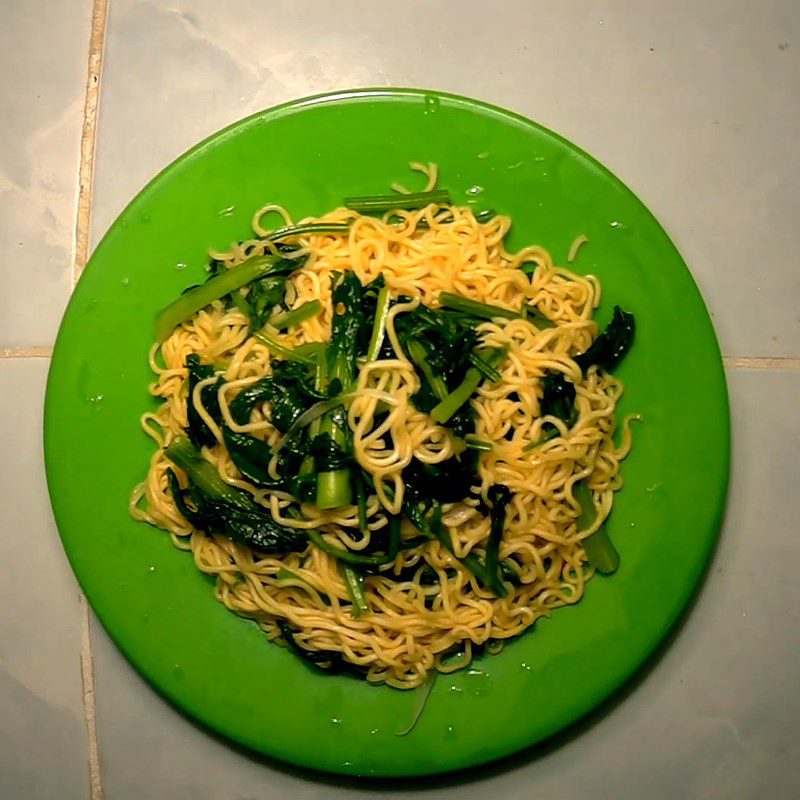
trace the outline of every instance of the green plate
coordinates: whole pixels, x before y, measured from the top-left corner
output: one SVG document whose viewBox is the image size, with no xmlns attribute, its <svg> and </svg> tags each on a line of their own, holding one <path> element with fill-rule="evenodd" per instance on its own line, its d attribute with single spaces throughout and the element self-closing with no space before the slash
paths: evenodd
<svg viewBox="0 0 800 800">
<path fill-rule="evenodd" d="M 125 656 L 164 696 L 198 720 L 246 746 L 294 764 L 341 773 L 398 776 L 441 772 L 493 760 L 542 740 L 570 724 L 603 701 L 644 662 L 676 621 L 703 573 L 718 533 L 728 481 L 729 419 L 723 368 L 713 329 L 699 292 L 677 251 L 652 215 L 620 181 L 575 146 L 520 116 L 473 100 L 419 90 L 362 90 L 304 99 L 257 114 L 213 136 L 170 165 L 133 200 L 102 240 L 73 294 L 58 337 L 46 392 L 45 449 L 50 496 L 65 550 L 93 609 Z M 139 428 L 139 415 L 150 406 L 148 356 L 155 312 L 201 276 L 208 246 L 223 248 L 248 234 L 252 212 L 267 201 L 281 202 L 296 217 L 324 212 L 349 195 L 385 192 L 393 179 L 415 184 L 408 161 L 435 161 L 456 202 L 494 208 L 514 217 L 513 245 L 540 242 L 562 263 L 575 236 L 589 236 L 573 268 L 600 276 L 604 299 L 598 317 L 606 322 L 614 302 L 636 314 L 636 344 L 617 373 L 627 387 L 620 413 L 641 412 L 633 453 L 624 465 L 625 488 L 617 497 L 609 529 L 623 559 L 617 575 L 593 579 L 578 606 L 559 610 L 497 655 L 484 657 L 469 671 L 438 678 L 420 721 L 408 736 L 397 736 L 411 717 L 416 695 L 313 672 L 287 651 L 269 643 L 254 624 L 229 612 L 213 598 L 211 581 L 164 534 L 128 518 L 129 491 L 145 474 L 154 444 Z"/>
</svg>

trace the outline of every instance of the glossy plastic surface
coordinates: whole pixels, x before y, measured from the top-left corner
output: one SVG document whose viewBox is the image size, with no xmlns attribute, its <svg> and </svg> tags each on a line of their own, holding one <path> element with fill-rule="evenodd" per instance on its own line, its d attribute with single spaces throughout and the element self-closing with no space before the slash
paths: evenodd
<svg viewBox="0 0 800 800">
<path fill-rule="evenodd" d="M 718 534 L 728 477 L 729 422 L 724 373 L 711 322 L 691 275 L 666 234 L 639 200 L 609 172 L 573 145 L 517 115 L 469 99 L 414 90 L 361 90 L 299 101 L 263 112 L 214 135 L 167 168 L 135 198 L 104 237 L 74 292 L 57 341 L 47 390 L 45 436 L 48 483 L 58 527 L 73 569 L 100 620 L 134 666 L 175 705 L 228 737 L 279 759 L 323 770 L 364 775 L 413 775 L 445 771 L 497 758 L 546 738 L 599 704 L 644 662 L 676 620 L 702 574 Z M 512 245 L 539 242 L 563 265 L 572 239 L 587 234 L 573 269 L 598 275 L 604 288 L 599 320 L 605 323 L 615 302 L 636 314 L 637 343 L 617 373 L 627 387 L 619 413 L 640 412 L 633 453 L 623 466 L 625 486 L 618 496 L 608 529 L 622 556 L 621 569 L 612 578 L 594 578 L 577 607 L 560 609 L 498 655 L 483 657 L 469 671 L 439 677 L 419 723 L 409 735 L 400 738 L 417 700 L 413 694 L 315 673 L 213 599 L 212 582 L 161 533 L 128 518 L 129 490 L 144 476 L 154 443 L 139 428 L 140 413 L 151 406 L 147 359 L 156 311 L 201 277 L 208 247 L 223 248 L 249 234 L 252 211 L 267 202 L 281 202 L 297 218 L 336 207 L 345 195 L 384 193 L 392 180 L 415 185 L 408 161 L 435 161 L 455 201 L 509 213 L 514 219 Z"/>
</svg>

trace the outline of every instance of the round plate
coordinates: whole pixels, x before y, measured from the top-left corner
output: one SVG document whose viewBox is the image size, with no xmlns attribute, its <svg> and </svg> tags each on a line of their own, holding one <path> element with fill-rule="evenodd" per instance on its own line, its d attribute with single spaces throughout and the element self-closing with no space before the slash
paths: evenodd
<svg viewBox="0 0 800 800">
<path fill-rule="evenodd" d="M 703 572 L 717 536 L 728 476 L 729 416 L 721 358 L 707 311 L 683 260 L 653 216 L 619 180 L 572 144 L 518 115 L 471 100 L 432 92 L 381 89 L 348 92 L 300 100 L 250 117 L 211 137 L 164 170 L 127 207 L 97 248 L 71 299 L 57 341 L 47 388 L 44 441 L 49 489 L 59 531 L 72 566 L 98 618 L 131 663 L 172 702 L 210 727 L 251 748 L 295 764 L 342 773 L 394 776 L 442 772 L 495 759 L 551 736 L 598 705 L 640 666 L 675 622 Z M 617 497 L 608 529 L 622 556 L 617 575 L 592 579 L 579 605 L 558 610 L 499 654 L 480 659 L 471 670 L 438 678 L 418 725 L 407 736 L 398 736 L 410 720 L 419 695 L 313 672 L 289 652 L 270 643 L 253 623 L 232 614 L 213 598 L 212 583 L 163 533 L 128 518 L 128 494 L 145 475 L 154 444 L 140 429 L 138 416 L 151 405 L 147 356 L 156 311 L 201 277 L 208 247 L 223 248 L 249 234 L 252 212 L 267 201 L 281 202 L 297 218 L 337 207 L 345 195 L 383 193 L 394 179 L 415 185 L 409 161 L 435 161 L 455 201 L 510 214 L 514 221 L 512 245 L 535 242 L 547 247 L 561 265 L 575 236 L 589 236 L 573 267 L 577 272 L 598 274 L 604 290 L 599 319 L 605 323 L 615 302 L 637 315 L 636 343 L 617 373 L 627 387 L 619 413 L 640 412 L 633 453 L 622 467 L 626 485 Z"/>
</svg>

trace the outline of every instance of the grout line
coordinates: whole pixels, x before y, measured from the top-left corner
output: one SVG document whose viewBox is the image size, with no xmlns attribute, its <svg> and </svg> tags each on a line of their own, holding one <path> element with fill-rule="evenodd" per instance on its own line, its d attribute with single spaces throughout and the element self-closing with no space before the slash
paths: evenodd
<svg viewBox="0 0 800 800">
<path fill-rule="evenodd" d="M 800 358 L 782 357 L 726 357 L 722 359 L 725 367 L 732 368 L 764 370 L 800 370 Z"/>
<path fill-rule="evenodd" d="M 75 226 L 75 245 L 72 281 L 74 287 L 88 259 L 91 209 L 93 189 L 99 103 L 109 0 L 93 0 L 88 61 L 88 68 L 80 149 L 80 160 L 78 178 L 78 196 Z M 90 800 L 103 800 L 104 794 L 101 780 L 94 686 L 94 663 L 91 644 L 91 621 L 88 601 L 81 591 L 81 676 L 89 758 Z"/>
<path fill-rule="evenodd" d="M 10 348 L 0 349 L 0 359 L 20 358 L 48 358 L 52 357 L 53 351 L 53 347 L 24 347 L 22 348 Z"/>
<path fill-rule="evenodd" d="M 92 12 L 87 81 L 80 149 L 79 182 L 75 232 L 75 256 L 72 277 L 74 285 L 88 260 L 89 238 L 89 226 L 93 185 L 97 122 L 100 93 L 100 77 L 102 69 L 106 27 L 108 0 L 94 0 Z"/>
<path fill-rule="evenodd" d="M 97 733 L 95 711 L 94 674 L 90 635 L 90 615 L 88 602 L 82 592 L 80 596 L 81 614 L 81 655 L 80 659 L 83 700 L 87 733 L 89 756 L 90 796 L 91 800 L 103 800 L 103 791 L 100 778 L 100 774 Z"/>
</svg>

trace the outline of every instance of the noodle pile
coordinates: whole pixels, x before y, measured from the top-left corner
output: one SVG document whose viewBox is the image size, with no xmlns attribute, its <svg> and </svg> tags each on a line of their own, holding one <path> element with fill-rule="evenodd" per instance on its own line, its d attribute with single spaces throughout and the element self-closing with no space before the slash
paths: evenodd
<svg viewBox="0 0 800 800">
<path fill-rule="evenodd" d="M 456 556 L 484 552 L 491 522 L 478 505 L 492 484 L 505 484 L 512 492 L 499 554 L 519 565 L 520 584 L 501 599 L 482 586 L 435 540 L 399 553 L 395 561 L 366 576 L 365 588 L 371 611 L 354 620 L 346 588 L 335 559 L 312 544 L 303 552 L 279 556 L 260 553 L 227 538 L 194 530 L 178 511 L 168 488 L 167 469 L 174 468 L 162 449 L 187 426 L 187 398 L 217 437 L 217 444 L 202 451 L 226 483 L 248 492 L 287 528 L 318 529 L 330 542 L 357 552 L 370 544 L 359 530 L 356 506 L 325 511 L 303 503 L 301 519 L 286 513 L 291 496 L 258 488 L 242 478 L 224 447 L 219 427 L 202 406 L 200 394 L 217 376 L 201 382 L 188 399 L 186 357 L 194 353 L 224 376 L 218 395 L 224 423 L 236 431 L 247 432 L 274 446 L 282 436 L 269 422 L 269 407 L 257 406 L 249 424 L 237 425 L 230 416 L 229 404 L 243 388 L 270 374 L 270 349 L 249 334 L 247 317 L 217 301 L 174 330 L 149 356 L 156 381 L 149 389 L 161 406 L 141 418 L 146 431 L 158 444 L 145 481 L 132 493 L 131 515 L 168 531 L 177 547 L 191 551 L 198 569 L 216 577 L 215 597 L 233 611 L 255 620 L 271 639 L 282 640 L 278 620 L 296 629 L 295 643 L 308 650 L 338 652 L 370 681 L 407 689 L 422 684 L 430 670 L 448 671 L 453 653 L 461 654 L 458 667 L 468 662 L 474 650 L 514 637 L 557 607 L 578 602 L 592 573 L 581 543 L 609 516 L 614 492 L 620 488 L 619 463 L 631 446 L 626 424 L 618 447 L 614 442 L 615 408 L 623 387 L 611 375 L 592 367 L 584 376 L 572 357 L 586 350 L 598 333 L 592 315 L 600 300 L 599 281 L 556 267 L 547 251 L 533 245 L 511 255 L 503 245 L 512 221 L 503 215 L 479 222 L 470 208 L 432 205 L 417 211 L 398 211 L 379 219 L 338 208 L 318 220 L 350 223 L 349 234 L 314 234 L 294 239 L 308 259 L 287 281 L 286 305 L 290 309 L 317 298 L 323 311 L 275 337 L 288 346 L 328 340 L 331 327 L 331 273 L 353 270 L 364 285 L 382 274 L 392 295 L 412 298 L 392 306 L 386 330 L 395 356 L 362 366 L 348 411 L 355 459 L 374 478 L 375 492 L 367 504 L 371 536 L 388 525 L 386 511 L 399 514 L 404 491 L 401 473 L 413 457 L 424 463 L 436 464 L 458 453 L 452 434 L 415 408 L 409 397 L 419 388 L 416 373 L 398 343 L 393 319 L 420 303 L 436 308 L 440 291 L 454 292 L 477 301 L 518 309 L 523 301 L 533 303 L 557 325 L 540 330 L 527 319 L 497 320 L 479 325 L 483 345 L 508 348 L 498 382 L 485 381 L 473 398 L 477 436 L 492 443 L 492 451 L 481 453 L 473 494 L 464 501 L 443 505 L 443 521 L 451 533 Z M 548 372 L 561 372 L 576 385 L 577 422 L 569 428 L 561 419 L 540 416 L 538 381 Z M 268 205 L 253 218 L 256 237 L 215 256 L 228 268 L 274 248 L 265 238 L 267 216 L 277 214 L 292 223 L 282 208 Z M 598 514 L 589 529 L 578 531 L 579 506 L 572 487 L 583 479 L 592 491 Z M 545 421 L 557 426 L 559 435 L 536 448 Z M 410 539 L 418 533 L 404 517 L 401 535 Z"/>
</svg>

